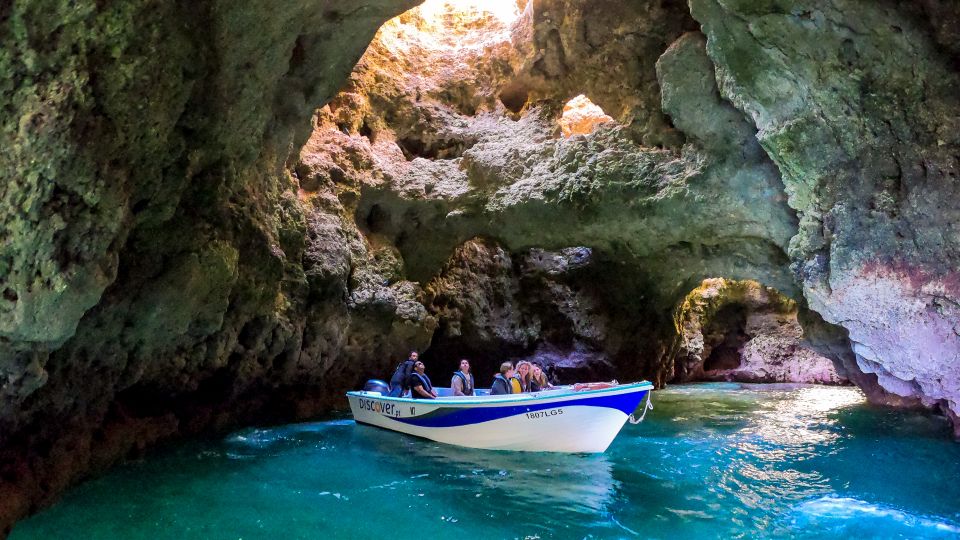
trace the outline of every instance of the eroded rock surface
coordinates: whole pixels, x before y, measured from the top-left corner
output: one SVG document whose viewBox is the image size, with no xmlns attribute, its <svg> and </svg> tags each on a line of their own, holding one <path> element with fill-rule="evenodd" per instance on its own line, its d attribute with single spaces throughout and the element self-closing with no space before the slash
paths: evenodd
<svg viewBox="0 0 960 540">
<path fill-rule="evenodd" d="M 458 247 L 442 271 L 426 288 L 425 302 L 430 312 L 437 318 L 439 326 L 425 358 L 438 367 L 454 369 L 457 358 L 466 357 L 471 360 L 474 371 L 484 383 L 497 372 L 503 360 L 531 360 L 539 362 L 556 381 L 561 383 L 611 378 L 615 372 L 614 360 L 622 355 L 623 336 L 617 335 L 619 328 L 611 323 L 602 295 L 589 275 L 595 263 L 591 249 L 581 247 L 552 252 L 539 249 L 513 254 L 488 239 L 472 239 Z"/>
<path fill-rule="evenodd" d="M 955 64 L 955 42 L 940 24 L 958 13 L 934 2 L 924 4 L 938 16 L 932 31 L 920 5 L 848 1 L 788 2 L 723 2 L 693 0 L 691 13 L 702 23 L 723 95 L 748 115 L 759 129 L 758 139 L 782 172 L 790 204 L 800 216 L 799 232 L 790 242 L 790 256 L 811 308 L 848 331 L 860 369 L 877 375 L 880 385 L 891 392 L 960 410 L 960 209 L 957 204 L 960 145 L 960 77 Z"/>
<path fill-rule="evenodd" d="M 240 421 L 309 415 L 328 399 L 321 388 L 355 382 L 364 366 L 386 361 L 392 340 L 428 344 L 432 322 L 421 305 L 408 309 L 413 284 L 391 287 L 399 301 L 378 303 L 350 297 L 381 284 L 372 278 L 349 284 L 350 265 L 376 268 L 332 209 L 299 202 L 282 164 L 310 133 L 309 116 L 335 93 L 383 21 L 414 5 L 404 1 L 334 2 L 294 1 L 279 9 L 271 2 L 217 3 L 50 1 L 8 3 L 0 8 L 0 109 L 0 298 L 0 537 L 15 519 L 49 502 L 78 477 L 163 438 L 219 428 Z"/>
</svg>

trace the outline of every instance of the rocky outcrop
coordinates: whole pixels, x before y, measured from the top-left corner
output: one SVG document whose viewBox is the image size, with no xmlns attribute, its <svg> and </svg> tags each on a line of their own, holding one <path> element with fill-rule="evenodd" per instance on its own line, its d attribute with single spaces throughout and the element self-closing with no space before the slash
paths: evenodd
<svg viewBox="0 0 960 540">
<path fill-rule="evenodd" d="M 804 342 L 804 332 L 798 320 L 798 304 L 775 291 L 752 281 L 731 281 L 723 279 L 708 279 L 691 292 L 677 310 L 678 343 L 673 358 L 674 370 L 673 379 L 678 382 L 697 380 L 721 380 L 745 382 L 776 382 L 836 384 L 846 382 L 846 378 L 838 374 L 832 359 L 822 355 L 813 347 Z"/>
<path fill-rule="evenodd" d="M 960 411 L 960 244 L 957 240 L 960 209 L 957 205 L 960 107 L 959 78 L 948 33 L 936 22 L 932 33 L 920 5 L 838 1 L 791 3 L 720 2 L 693 0 L 692 15 L 702 23 L 723 96 L 748 115 L 759 130 L 757 138 L 781 170 L 790 204 L 800 216 L 799 231 L 790 242 L 790 257 L 811 308 L 848 331 L 860 370 L 876 375 L 881 386 L 891 392 Z M 944 7 L 932 2 L 923 4 L 935 12 Z"/>
<path fill-rule="evenodd" d="M 309 134 L 311 113 L 335 93 L 381 23 L 414 3 L 391 0 L 357 3 L 297 1 L 278 9 L 271 2 L 219 3 L 94 2 L 49 0 L 0 6 L 0 67 L 6 75 L 0 86 L 0 132 L 5 150 L 0 155 L 0 521 L 1 536 L 13 520 L 49 502 L 76 478 L 163 438 L 217 428 L 234 422 L 309 414 L 325 402 L 324 386 L 355 382 L 366 365 L 387 362 L 393 340 L 428 344 L 432 324 L 421 304 L 411 307 L 412 284 L 387 287 L 369 277 L 350 282 L 351 264 L 377 270 L 332 209 L 299 200 L 283 167 L 291 148 L 299 147 Z M 372 288 L 390 289 L 400 301 L 370 301 Z"/>
<path fill-rule="evenodd" d="M 561 383 L 611 378 L 615 370 L 613 360 L 623 353 L 619 346 L 626 340 L 616 334 L 600 293 L 588 275 L 594 263 L 592 251 L 587 248 L 570 248 L 555 252 L 536 249 L 513 255 L 489 239 L 473 239 L 458 247 L 440 274 L 427 285 L 424 299 L 429 310 L 438 320 L 438 329 L 424 358 L 441 372 L 453 371 L 460 356 L 470 358 L 474 372 L 484 381 L 498 371 L 500 363 L 505 360 L 531 360 L 539 362 L 556 381 Z"/>
</svg>

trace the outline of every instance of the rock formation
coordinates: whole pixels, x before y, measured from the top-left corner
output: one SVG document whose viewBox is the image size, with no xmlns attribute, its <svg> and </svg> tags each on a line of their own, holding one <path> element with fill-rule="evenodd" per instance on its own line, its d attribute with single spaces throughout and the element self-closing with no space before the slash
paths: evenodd
<svg viewBox="0 0 960 540">
<path fill-rule="evenodd" d="M 797 303 L 753 281 L 731 281 L 720 278 L 706 280 L 689 294 L 677 310 L 678 343 L 674 358 L 673 380 L 679 382 L 694 380 L 731 380 L 751 382 L 786 382 L 835 384 L 846 382 L 846 378 L 837 373 L 834 362 L 803 341 L 804 332 L 799 322 Z"/>
<path fill-rule="evenodd" d="M 960 238 L 958 164 L 960 145 L 960 74 L 957 69 L 956 37 L 943 29 L 941 17 L 959 12 L 934 2 L 900 5 L 842 1 L 792 3 L 718 2 L 711 0 L 692 0 L 691 12 L 702 24 L 723 96 L 748 115 L 758 129 L 757 138 L 781 171 L 791 207 L 796 210 L 801 222 L 788 251 L 809 305 L 827 321 L 847 329 L 860 370 L 876 374 L 882 387 L 895 394 L 919 398 L 927 404 L 939 403 L 955 415 L 960 408 Z"/>
<path fill-rule="evenodd" d="M 394 284 L 395 302 L 371 300 L 382 282 L 355 272 L 356 283 L 346 284 L 351 254 L 376 271 L 377 263 L 348 244 L 334 214 L 299 202 L 283 167 L 292 148 L 299 148 L 310 132 L 309 116 L 335 93 L 383 21 L 414 5 L 401 0 L 372 0 L 366 3 L 297 1 L 278 10 L 273 2 L 213 3 L 110 2 L 44 0 L 0 6 L 0 102 L 3 151 L 0 155 L 0 486 L 0 536 L 15 519 L 51 501 L 72 481 L 156 440 L 257 418 L 294 417 L 316 411 L 332 393 L 321 389 L 356 382 L 362 371 L 384 363 L 392 341 L 427 345 L 433 323 L 420 304 L 408 309 L 412 284 Z"/>
<path fill-rule="evenodd" d="M 678 336 L 674 317 L 688 293 L 708 278 L 757 281 L 793 299 L 809 362 L 821 365 L 823 355 L 878 402 L 939 407 L 955 420 L 960 408 L 960 211 L 957 176 L 960 134 L 960 7 L 933 0 L 876 3 L 863 0 L 633 2 L 530 0 L 500 6 L 504 13 L 455 12 L 433 2 L 390 21 L 369 44 L 380 24 L 416 3 L 402 0 L 294 2 L 279 9 L 271 2 L 169 4 L 41 0 L 0 6 L 1 117 L 0 250 L 0 529 L 51 500 L 74 480 L 159 440 L 247 422 L 302 418 L 337 403 L 342 389 L 384 372 L 410 347 L 435 355 L 469 353 L 487 364 L 505 356 L 541 358 L 556 368 L 665 382 L 672 377 Z M 799 337 L 794 318 L 773 309 L 749 324 L 747 360 L 781 358 L 784 348 L 760 336 Z M 563 135 L 563 105 L 582 94 L 614 122 L 583 122 Z"/>
</svg>

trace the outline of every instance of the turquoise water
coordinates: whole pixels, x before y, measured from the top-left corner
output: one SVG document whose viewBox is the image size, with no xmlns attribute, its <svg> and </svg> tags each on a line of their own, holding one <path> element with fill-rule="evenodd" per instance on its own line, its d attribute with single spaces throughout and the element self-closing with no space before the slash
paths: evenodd
<svg viewBox="0 0 960 540">
<path fill-rule="evenodd" d="M 264 429 L 247 429 L 213 442 L 184 444 L 114 470 L 69 492 L 59 504 L 17 526 L 12 539 L 104 539 L 443 538 L 783 538 L 960 538 L 960 445 L 950 439 L 943 418 L 867 407 L 857 389 L 765 385 L 705 384 L 675 387 L 654 393 L 655 408 L 642 425 L 627 425 L 606 454 L 589 456 L 490 452 L 450 447 L 356 424 L 345 418 Z"/>
</svg>

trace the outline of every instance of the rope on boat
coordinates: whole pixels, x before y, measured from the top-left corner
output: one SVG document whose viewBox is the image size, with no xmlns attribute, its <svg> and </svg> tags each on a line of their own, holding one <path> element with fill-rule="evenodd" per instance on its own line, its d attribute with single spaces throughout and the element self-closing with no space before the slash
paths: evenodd
<svg viewBox="0 0 960 540">
<path fill-rule="evenodd" d="M 647 404 L 643 407 L 643 411 L 639 418 L 636 418 L 633 413 L 628 417 L 628 421 L 632 424 L 637 424 L 643 421 L 648 410 L 653 410 L 654 407 L 651 400 L 652 396 L 652 391 L 648 391 L 646 403 Z"/>
</svg>

